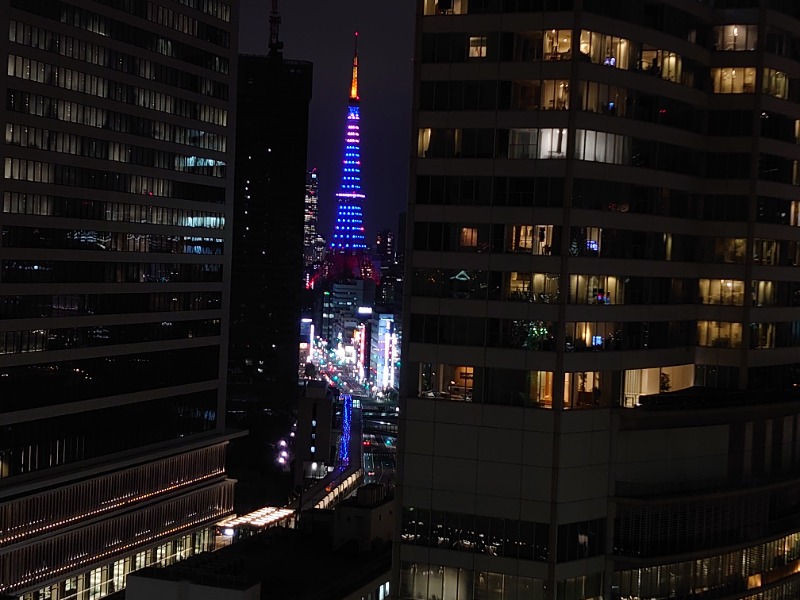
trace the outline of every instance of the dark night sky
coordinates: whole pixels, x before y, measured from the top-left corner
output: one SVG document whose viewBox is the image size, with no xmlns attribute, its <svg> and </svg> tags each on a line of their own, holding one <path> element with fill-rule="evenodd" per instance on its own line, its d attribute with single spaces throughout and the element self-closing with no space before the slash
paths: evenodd
<svg viewBox="0 0 800 600">
<path fill-rule="evenodd" d="M 379 227 L 397 230 L 397 216 L 405 207 L 407 199 L 414 18 L 415 2 L 407 0 L 279 0 L 279 9 L 282 19 L 280 37 L 284 44 L 284 56 L 289 59 L 308 60 L 314 63 L 313 96 L 310 107 L 308 164 L 320 172 L 320 229 L 329 240 L 332 230 L 343 149 L 346 109 L 350 82 L 354 32 L 359 31 L 359 92 L 361 99 L 362 183 L 367 198 L 364 209 L 368 240 L 371 244 Z M 271 0 L 241 0 L 240 53 L 266 54 L 269 35 L 268 17 L 271 7 Z"/>
</svg>

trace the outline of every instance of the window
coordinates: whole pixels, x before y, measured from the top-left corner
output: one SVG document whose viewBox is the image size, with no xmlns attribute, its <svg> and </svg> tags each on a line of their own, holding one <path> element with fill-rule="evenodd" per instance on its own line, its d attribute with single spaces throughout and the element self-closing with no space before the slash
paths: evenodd
<svg viewBox="0 0 800 600">
<path fill-rule="evenodd" d="M 558 300 L 558 295 L 559 275 L 540 273 L 518 272 L 515 271 L 508 274 L 508 299 L 516 301 L 522 301 L 542 303 L 556 303 Z"/>
<path fill-rule="evenodd" d="M 454 371 L 453 376 L 449 383 L 448 390 L 452 399 L 471 401 L 473 395 L 474 367 L 470 366 L 457 366 Z"/>
<path fill-rule="evenodd" d="M 474 384 L 478 369 L 472 366 L 425 363 L 419 363 L 418 377 L 416 383 L 420 398 L 440 398 L 464 401 L 482 401 L 480 397 L 474 395 Z"/>
<path fill-rule="evenodd" d="M 539 147 L 538 158 L 566 158 L 567 140 L 567 130 L 559 128 L 557 129 L 541 129 L 539 132 L 540 137 L 539 142 Z"/>
<path fill-rule="evenodd" d="M 552 252 L 554 226 L 550 225 L 512 225 L 507 232 L 507 241 L 506 246 L 508 252 L 528 253 L 539 255 L 550 255 Z"/>
<path fill-rule="evenodd" d="M 616 86 L 595 82 L 587 81 L 585 82 L 580 82 L 580 87 L 583 93 L 580 95 L 582 102 L 581 110 L 609 115 L 625 116 L 627 101 L 627 90 Z"/>
<path fill-rule="evenodd" d="M 697 330 L 698 346 L 721 348 L 737 348 L 741 347 L 742 339 L 742 324 L 737 322 L 704 321 L 700 320 L 697 323 Z"/>
<path fill-rule="evenodd" d="M 788 83 L 789 79 L 787 74 L 783 72 L 768 68 L 764 70 L 764 76 L 762 86 L 763 93 L 780 98 L 784 99 L 788 98 Z"/>
<path fill-rule="evenodd" d="M 581 60 L 616 68 L 629 69 L 631 65 L 632 43 L 628 40 L 614 36 L 583 30 L 581 32 L 579 48 Z"/>
<path fill-rule="evenodd" d="M 714 43 L 714 49 L 720 51 L 755 51 L 757 42 L 758 25 L 725 25 L 714 27 L 715 42 Z"/>
<path fill-rule="evenodd" d="M 743 93 L 755 93 L 755 88 L 756 74 L 754 68 L 744 67 L 736 68 L 711 68 L 711 76 L 713 83 L 713 92 L 716 93 L 738 94 Z M 765 78 L 765 92 L 767 83 Z"/>
<path fill-rule="evenodd" d="M 545 32 L 544 37 L 544 48 L 543 48 L 545 59 L 550 60 L 567 60 L 571 57 L 570 53 L 572 36 L 572 30 L 568 29 L 559 30 L 553 29 Z"/>
<path fill-rule="evenodd" d="M 699 298 L 701 303 L 706 304 L 714 304 L 734 306 L 742 306 L 744 303 L 744 281 L 741 280 L 709 279 L 702 278 L 698 280 L 699 286 Z"/>
<path fill-rule="evenodd" d="M 640 69 L 644 72 L 672 82 L 680 83 L 682 72 L 682 60 L 680 56 L 673 52 L 665 50 L 655 49 L 645 46 L 641 53 Z"/>
<path fill-rule="evenodd" d="M 466 14 L 466 10 L 467 0 L 425 0 L 424 5 L 424 15 L 451 15 Z"/>
<path fill-rule="evenodd" d="M 102 595 L 101 588 L 103 568 L 98 568 L 89 572 L 88 593 L 88 600 L 98 600 Z"/>
<path fill-rule="evenodd" d="M 545 408 L 552 408 L 553 391 L 554 379 L 554 375 L 552 371 L 532 371 L 529 373 L 530 381 L 530 398 L 538 405 Z"/>
<path fill-rule="evenodd" d="M 462 227 L 460 237 L 460 246 L 463 248 L 477 248 L 478 242 L 478 229 L 473 227 Z"/>
<path fill-rule="evenodd" d="M 469 41 L 468 54 L 469 58 L 485 58 L 487 54 L 487 36 L 470 36 Z"/>
<path fill-rule="evenodd" d="M 509 137 L 509 148 L 508 157 L 514 159 L 526 159 L 538 157 L 538 129 L 511 129 Z"/>
<path fill-rule="evenodd" d="M 576 135 L 575 158 L 582 160 L 615 164 L 627 164 L 630 153 L 630 139 L 621 135 L 597 131 L 577 130 Z"/>
<path fill-rule="evenodd" d="M 541 87 L 542 93 L 542 100 L 540 105 L 542 110 L 565 110 L 569 108 L 569 80 L 544 80 Z"/>
<path fill-rule="evenodd" d="M 624 303 L 624 294 L 626 280 L 630 278 L 607 275 L 594 275 L 572 274 L 570 278 L 569 303 L 578 304 L 605 305 Z"/>
</svg>

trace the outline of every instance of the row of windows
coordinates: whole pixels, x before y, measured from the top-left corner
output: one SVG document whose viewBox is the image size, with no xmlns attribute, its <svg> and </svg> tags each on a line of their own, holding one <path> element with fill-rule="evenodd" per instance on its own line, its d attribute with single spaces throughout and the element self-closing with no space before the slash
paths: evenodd
<svg viewBox="0 0 800 600">
<path fill-rule="evenodd" d="M 746 238 L 727 238 L 596 227 L 571 227 L 567 253 L 574 257 L 587 257 L 745 264 Z M 550 225 L 524 225 L 480 224 L 470 225 L 455 223 L 428 222 L 418 221 L 414 227 L 414 249 L 424 251 L 462 251 L 484 253 L 488 252 L 497 253 L 509 252 L 539 255 L 559 255 L 561 250 L 562 227 Z M 800 241 L 755 239 L 752 250 L 753 263 L 764 265 L 800 266 Z M 523 228 L 530 236 L 522 239 Z"/>
<path fill-rule="evenodd" d="M 750 329 L 749 348 L 754 349 L 795 347 L 800 346 L 800 321 L 771 323 L 757 322 L 750 323 Z M 741 348 L 743 344 L 743 328 L 741 322 L 710 321 L 697 321 L 697 345 L 701 346 L 719 348 Z"/>
<path fill-rule="evenodd" d="M 710 71 L 714 93 L 729 94 L 756 93 L 756 69 L 751 67 L 727 67 L 725 68 L 714 68 Z M 775 69 L 765 68 L 762 75 L 762 93 L 784 99 L 789 98 L 789 78 L 786 73 Z"/>
<path fill-rule="evenodd" d="M 4 192 L 2 209 L 3 213 L 87 219 L 114 222 L 142 223 L 196 228 L 225 229 L 225 218 L 222 213 L 138 204 L 125 203 L 83 198 L 74 198 L 37 194 L 29 194 L 17 192 Z"/>
<path fill-rule="evenodd" d="M 73 294 L 20 296 L 22 295 L 0 295 L 0 320 L 7 319 L 40 318 L 103 315 L 210 310 L 219 310 L 221 306 L 221 292 L 197 291 L 187 292 L 178 291 L 172 292 L 113 294 Z"/>
<path fill-rule="evenodd" d="M 719 179 L 750 177 L 751 154 L 727 152 L 702 152 L 673 144 L 601 131 L 577 129 L 571 155 L 578 160 L 630 166 Z M 515 128 L 511 129 L 435 128 L 422 128 L 418 130 L 417 158 L 450 159 L 565 159 L 569 157 L 568 128 Z M 763 153 L 759 157 L 757 169 L 759 179 L 800 186 L 800 162 L 791 158 Z"/>
<path fill-rule="evenodd" d="M 223 269 L 221 264 L 165 263 L 151 263 L 71 261 L 31 260 L 2 260 L 0 264 L 0 271 L 3 283 L 182 283 L 195 282 L 216 283 L 222 281 Z"/>
<path fill-rule="evenodd" d="M 184 14 L 149 1 L 141 0 L 95 0 L 104 5 L 156 23 L 210 43 L 226 48 L 230 48 L 230 34 L 226 31 Z"/>
<path fill-rule="evenodd" d="M 163 493 L 223 474 L 225 453 L 224 446 L 212 446 L 132 468 L 11 501 L 0 505 L 0 547 L 59 526 L 65 521 L 101 514 L 142 500 L 150 496 Z M 5 458 L 15 453 L 10 448 L 3 448 L 0 452 Z M 52 428 L 40 422 L 43 430 L 49 433 Z"/>
<path fill-rule="evenodd" d="M 556 61 L 572 59 L 572 29 L 554 29 L 541 32 L 515 33 L 497 33 L 472 35 L 457 33 L 431 33 L 423 35 L 422 62 L 458 62 L 490 59 L 504 61 Z M 693 87 L 700 83 L 696 64 L 671 51 L 633 42 L 625 39 L 583 30 L 581 34 L 579 60 L 610 67 L 636 71 L 665 80 Z M 755 93 L 756 71 L 753 67 L 710 68 L 711 90 L 715 93 Z M 763 71 L 763 93 L 782 98 L 789 98 L 789 76 L 784 72 L 768 68 Z"/>
<path fill-rule="evenodd" d="M 549 524 L 451 512 L 433 511 L 411 507 L 403 507 L 401 539 L 403 543 L 483 554 L 541 561 L 547 561 L 549 554 Z"/>
<path fill-rule="evenodd" d="M 489 12 L 509 12 L 550 11 L 571 10 L 573 6 L 573 0 L 425 0 L 423 4 L 423 15 L 444 15 L 481 14 Z"/>
<path fill-rule="evenodd" d="M 66 404 L 78 401 L 208 381 L 217 379 L 219 370 L 219 345 L 204 346 L 138 354 L 130 354 L 0 368 L 0 389 L 3 399 L 0 412 L 11 412 L 39 407 Z M 203 343 L 214 343 L 213 337 Z M 52 394 L 53 390 L 59 390 L 59 394 Z"/>
<path fill-rule="evenodd" d="M 410 341 L 419 343 L 483 347 L 496 347 L 551 352 L 556 351 L 557 324 L 553 322 L 528 319 L 497 319 L 477 317 L 455 317 L 425 314 L 413 314 L 411 318 Z M 566 332 L 565 352 L 627 351 L 690 346 L 702 346 L 729 347 L 704 342 L 719 332 L 712 327 L 718 322 L 685 321 L 617 322 L 568 322 L 563 325 Z M 786 325 L 796 328 L 794 322 Z"/>
<path fill-rule="evenodd" d="M 214 548 L 214 527 L 205 527 L 128 556 L 93 568 L 80 574 L 46 586 L 37 590 L 19 596 L 19 600 L 41 600 L 58 598 L 60 600 L 98 600 L 123 589 L 128 575 L 133 572 L 150 566 L 161 568 L 203 552 L 209 552 Z"/>
<path fill-rule="evenodd" d="M 57 417 L 14 423 L 6 426 L 4 440 L 0 452 L 3 468 L 0 478 L 6 478 L 131 450 L 150 444 L 168 442 L 178 438 L 207 432 L 215 428 L 217 391 L 211 389 L 93 411 L 71 412 Z M 127 487 L 112 487 L 107 483 L 100 483 L 99 496 L 73 500 L 68 496 L 62 499 L 66 503 L 62 511 L 47 510 L 49 502 L 45 493 L 26 497 L 11 507 L 26 506 L 30 512 L 11 515 L 5 510 L 0 543 L 15 542 L 22 538 L 37 534 L 37 529 L 64 526 L 63 520 L 91 510 L 102 512 L 117 508 L 126 501 L 132 503 L 153 492 L 153 486 L 182 486 L 195 479 L 218 475 L 219 469 L 216 454 L 210 453 L 205 460 L 207 466 L 178 463 L 188 466 L 186 477 L 181 477 L 172 461 L 164 465 L 166 472 L 151 482 L 142 481 L 142 476 L 149 471 L 138 471 L 135 477 L 127 478 Z M 139 424 L 144 414 L 152 416 L 146 427 L 115 428 L 114 423 Z M 53 495 L 59 498 L 62 487 Z"/>
<path fill-rule="evenodd" d="M 694 42 L 699 32 L 696 27 L 701 23 L 695 14 L 667 5 L 645 6 L 637 0 L 584 0 L 582 10 L 622 20 L 658 30 L 678 38 Z M 423 15 L 450 15 L 529 12 L 545 12 L 568 11 L 574 8 L 574 0 L 424 0 L 423 7 Z M 760 0 L 697 0 L 702 4 L 719 9 L 732 8 L 759 8 Z M 800 16 L 800 8 L 791 0 L 770 0 L 769 8 L 794 17 Z"/>
<path fill-rule="evenodd" d="M 74 571 L 108 557 L 123 553 L 124 549 L 136 545 L 145 545 L 160 539 L 170 533 L 174 535 L 227 515 L 232 511 L 234 481 L 203 489 L 145 508 L 46 538 L 39 542 L 20 547 L 5 554 L 0 565 L 0 591 L 6 592 L 14 588 L 20 589 L 48 579 L 52 577 L 50 569 L 42 569 L 37 565 L 61 565 L 65 571 Z"/>
<path fill-rule="evenodd" d="M 633 503 L 618 503 L 614 523 L 614 554 L 626 556 L 659 556 L 694 551 L 704 548 L 740 544 L 748 540 L 764 538 L 785 528 L 790 519 L 796 519 L 800 508 L 796 491 L 789 486 L 778 489 L 738 494 L 734 497 L 706 498 L 660 504 L 640 505 Z M 796 448 L 793 433 L 794 415 L 761 423 L 761 437 L 756 432 L 760 423 L 753 423 L 753 436 L 763 442 L 754 445 L 753 458 L 760 455 L 763 468 L 761 474 L 770 471 L 781 462 L 782 446 Z M 796 463 L 796 451 L 794 449 L 786 462 Z M 789 439 L 784 434 L 784 424 L 788 425 Z M 772 443 L 773 452 L 769 457 L 766 451 Z M 767 439 L 772 433 L 772 442 Z"/>
<path fill-rule="evenodd" d="M 657 304 L 703 304 L 733 306 L 742 306 L 749 302 L 752 306 L 800 306 L 800 283 L 792 281 L 776 281 L 752 280 L 749 295 L 745 293 L 743 280 L 732 279 L 641 277 L 622 275 L 570 274 L 567 303 L 582 305 Z M 559 274 L 515 271 L 509 272 L 473 270 L 414 268 L 410 287 L 414 296 L 441 298 L 496 300 L 551 304 L 560 302 L 560 278 Z"/>
<path fill-rule="evenodd" d="M 572 45 L 573 31 L 569 29 L 550 29 L 542 31 L 491 33 L 433 33 L 423 34 L 422 45 L 422 62 L 443 63 L 492 60 L 521 62 L 538 61 L 556 61 L 573 60 Z M 584 30 L 580 31 L 578 61 L 633 71 L 691 87 L 695 85 L 695 62 L 682 57 L 674 52 L 611 35 Z"/>
<path fill-rule="evenodd" d="M 45 129 L 10 123 L 6 123 L 5 140 L 7 144 L 87 157 L 148 167 L 173 170 L 179 172 L 190 172 L 196 174 L 224 178 L 227 170 L 225 161 L 201 157 L 180 155 L 173 153 L 135 145 L 67 133 L 61 131 Z"/>
<path fill-rule="evenodd" d="M 199 130 L 86 105 L 82 103 L 74 102 L 22 91 L 9 88 L 6 107 L 12 111 L 96 127 L 143 137 L 224 152 L 227 148 L 227 137 L 221 134 Z"/>
<path fill-rule="evenodd" d="M 421 83 L 420 94 L 420 109 L 438 111 L 477 110 L 565 110 L 570 108 L 570 80 L 558 79 L 539 80 L 509 81 L 425 81 Z M 621 87 L 590 81 L 578 81 L 579 89 L 575 97 L 581 110 L 610 115 L 625 116 L 629 104 L 628 99 L 629 91 Z"/>
<path fill-rule="evenodd" d="M 44 248 L 120 252 L 147 252 L 181 254 L 223 255 L 225 241 L 219 238 L 131 233 L 90 230 L 75 230 L 12 226 L 7 226 L 2 229 L 2 248 Z"/>
<path fill-rule="evenodd" d="M 739 368 L 730 366 L 694 364 L 608 371 L 568 371 L 557 377 L 553 371 L 538 371 L 459 364 L 415 362 L 403 369 L 404 383 L 420 397 L 548 409 L 554 407 L 559 380 L 563 386 L 562 408 L 570 410 L 608 407 L 665 406 L 694 406 L 693 402 L 710 404 L 706 393 L 692 396 L 672 395 L 666 397 L 658 396 L 664 392 L 685 390 L 694 386 L 739 390 Z M 748 389 L 791 393 L 800 383 L 800 370 L 797 365 L 776 365 L 769 367 L 748 369 Z M 671 324 L 652 323 L 631 324 L 628 332 L 641 338 L 640 349 L 662 347 L 661 338 L 670 332 Z M 601 334 L 594 339 L 591 323 L 581 323 L 579 334 L 589 333 L 588 341 L 584 338 L 584 350 L 596 343 L 600 348 L 608 346 Z M 590 368 L 594 363 L 593 354 L 580 361 Z M 695 325 L 687 323 L 673 328 L 688 331 Z M 728 406 L 731 401 L 727 395 L 721 401 Z M 576 338 L 568 342 L 576 349 Z"/>
<path fill-rule="evenodd" d="M 209 78 L 185 72 L 157 63 L 103 46 L 61 34 L 42 28 L 13 20 L 10 21 L 9 40 L 20 44 L 54 53 L 143 78 L 224 100 L 228 100 L 228 85 Z"/>
<path fill-rule="evenodd" d="M 13 54 L 8 54 L 8 75 L 24 80 L 29 80 L 56 87 L 153 110 L 223 126 L 227 126 L 228 110 L 192 101 L 149 89 L 128 84 L 85 73 L 81 71 L 58 66 Z"/>
<path fill-rule="evenodd" d="M 529 600 L 546 600 L 546 586 L 544 580 L 521 576 L 459 568 L 435 564 L 418 564 L 403 562 L 400 569 L 399 592 L 399 600 L 416 600 L 423 598 L 450 600 L 465 598 L 477 598 L 489 600 L 500 600 L 522 598 Z M 576 600 L 572 597 L 557 600 Z"/>
<path fill-rule="evenodd" d="M 148 1 L 147 6 L 147 19 L 212 44 L 226 48 L 230 48 L 230 34 L 225 30 L 215 27 L 184 14 Z M 119 0 L 102 0 L 106 4 L 112 5 Z"/>
<path fill-rule="evenodd" d="M 120 192 L 139 195 L 188 199 L 202 202 L 225 203 L 225 188 L 138 175 L 132 175 L 116 172 L 57 164 L 46 162 L 14 158 L 5 158 L 4 178 L 9 179 Z"/>
<path fill-rule="evenodd" d="M 792 534 L 761 544 L 718 555 L 687 561 L 615 572 L 613 582 L 622 596 L 646 598 L 655 597 L 689 597 L 698 589 L 707 590 L 706 594 L 720 597 L 742 592 L 749 587 L 761 587 L 762 576 L 772 572 L 775 580 L 793 573 L 794 563 L 800 556 L 800 533 Z"/>
<path fill-rule="evenodd" d="M 509 81 L 423 81 L 420 88 L 420 109 L 428 111 L 495 110 L 566 110 L 575 104 L 579 110 L 610 116 L 619 116 L 697 132 L 707 132 L 711 135 L 728 136 L 751 136 L 753 129 L 753 110 L 703 110 L 691 104 L 667 97 L 653 95 L 608 84 L 590 81 L 577 81 L 577 89 L 566 79 Z M 798 121 L 777 113 L 764 112 L 760 115 L 760 135 L 796 144 L 799 138 Z M 770 81 L 764 80 L 765 89 Z"/>
<path fill-rule="evenodd" d="M 615 212 L 661 215 L 673 217 L 720 221 L 746 221 L 748 217 L 748 195 L 703 195 L 672 189 L 601 180 L 574 179 L 572 189 L 572 207 Z M 435 176 L 419 175 L 416 180 L 416 203 L 459 206 L 492 206 L 559 207 L 563 206 L 564 184 L 563 178 L 533 177 L 522 178 L 478 176 Z M 800 201 L 766 197 L 757 197 L 757 222 L 800 226 Z"/>
<path fill-rule="evenodd" d="M 0 331 L 0 354 L 14 354 L 104 346 L 217 336 L 220 332 L 220 321 L 216 319 L 189 321 L 163 321 L 155 323 L 143 323 L 119 325 L 97 325 L 82 327 L 25 330 L 15 331 Z"/>
<path fill-rule="evenodd" d="M 226 22 L 230 22 L 231 14 L 231 10 L 230 5 L 222 0 L 177 0 L 180 4 L 203 12 L 204 13 Z"/>
<path fill-rule="evenodd" d="M 229 59 L 188 44 L 173 40 L 155 32 L 128 24 L 73 5 L 61 0 L 10 0 L 12 7 L 117 40 L 167 56 L 173 57 L 188 63 L 225 74 L 229 73 Z"/>
</svg>

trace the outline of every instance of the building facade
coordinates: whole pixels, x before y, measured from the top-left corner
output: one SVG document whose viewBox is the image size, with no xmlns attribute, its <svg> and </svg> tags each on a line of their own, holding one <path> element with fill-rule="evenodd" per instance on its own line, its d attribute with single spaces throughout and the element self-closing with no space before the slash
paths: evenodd
<svg viewBox="0 0 800 600">
<path fill-rule="evenodd" d="M 414 151 L 408 224 L 401 425 L 402 512 L 395 556 L 400 598 L 535 598 L 539 599 L 790 598 L 800 594 L 800 482 L 798 368 L 800 225 L 797 199 L 800 117 L 800 11 L 795 1 L 423 0 L 418 8 Z"/>
<path fill-rule="evenodd" d="M 319 181 L 317 169 L 315 168 L 306 173 L 304 221 L 304 262 L 306 269 L 322 262 L 325 252 L 325 241 L 318 228 L 319 216 L 318 200 L 319 196 Z"/>
<path fill-rule="evenodd" d="M 293 397 L 297 383 L 297 363 L 302 299 L 304 226 L 308 108 L 311 97 L 312 63 L 285 59 L 280 52 L 273 52 L 268 56 L 243 55 L 239 59 L 237 155 L 231 313 L 230 362 L 231 383 L 254 384 L 284 397 Z"/>
<path fill-rule="evenodd" d="M 129 572 L 150 565 L 164 565 L 213 547 L 213 522 L 232 511 L 233 481 L 226 479 L 224 401 L 230 268 L 233 129 L 238 11 L 235 4 L 221 0 L 144 1 L 2 0 L 0 10 L 4 33 L 0 48 L 6 59 L 3 161 L 0 268 L 0 592 L 25 599 L 96 600 L 121 589 Z"/>
</svg>

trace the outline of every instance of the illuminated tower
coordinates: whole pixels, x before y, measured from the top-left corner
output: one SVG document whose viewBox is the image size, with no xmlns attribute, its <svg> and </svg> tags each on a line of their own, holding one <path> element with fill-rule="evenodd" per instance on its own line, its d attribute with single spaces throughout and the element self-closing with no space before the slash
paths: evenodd
<svg viewBox="0 0 800 600">
<path fill-rule="evenodd" d="M 336 220 L 329 253 L 317 277 L 328 281 L 359 280 L 372 280 L 378 284 L 379 275 L 367 251 L 365 232 L 363 221 L 363 204 L 366 197 L 361 188 L 360 109 L 360 100 L 358 90 L 358 33 L 356 32 L 351 84 L 347 113 L 345 144 L 340 185 L 336 196 L 338 204 Z"/>
<path fill-rule="evenodd" d="M 359 122 L 358 67 L 358 32 L 355 36 L 355 49 L 353 61 L 351 87 L 348 105 L 347 124 L 341 182 L 336 196 L 338 203 L 337 215 L 331 247 L 334 251 L 357 251 L 366 249 L 363 220 L 363 203 L 365 196 L 361 189 L 361 159 Z"/>
</svg>

